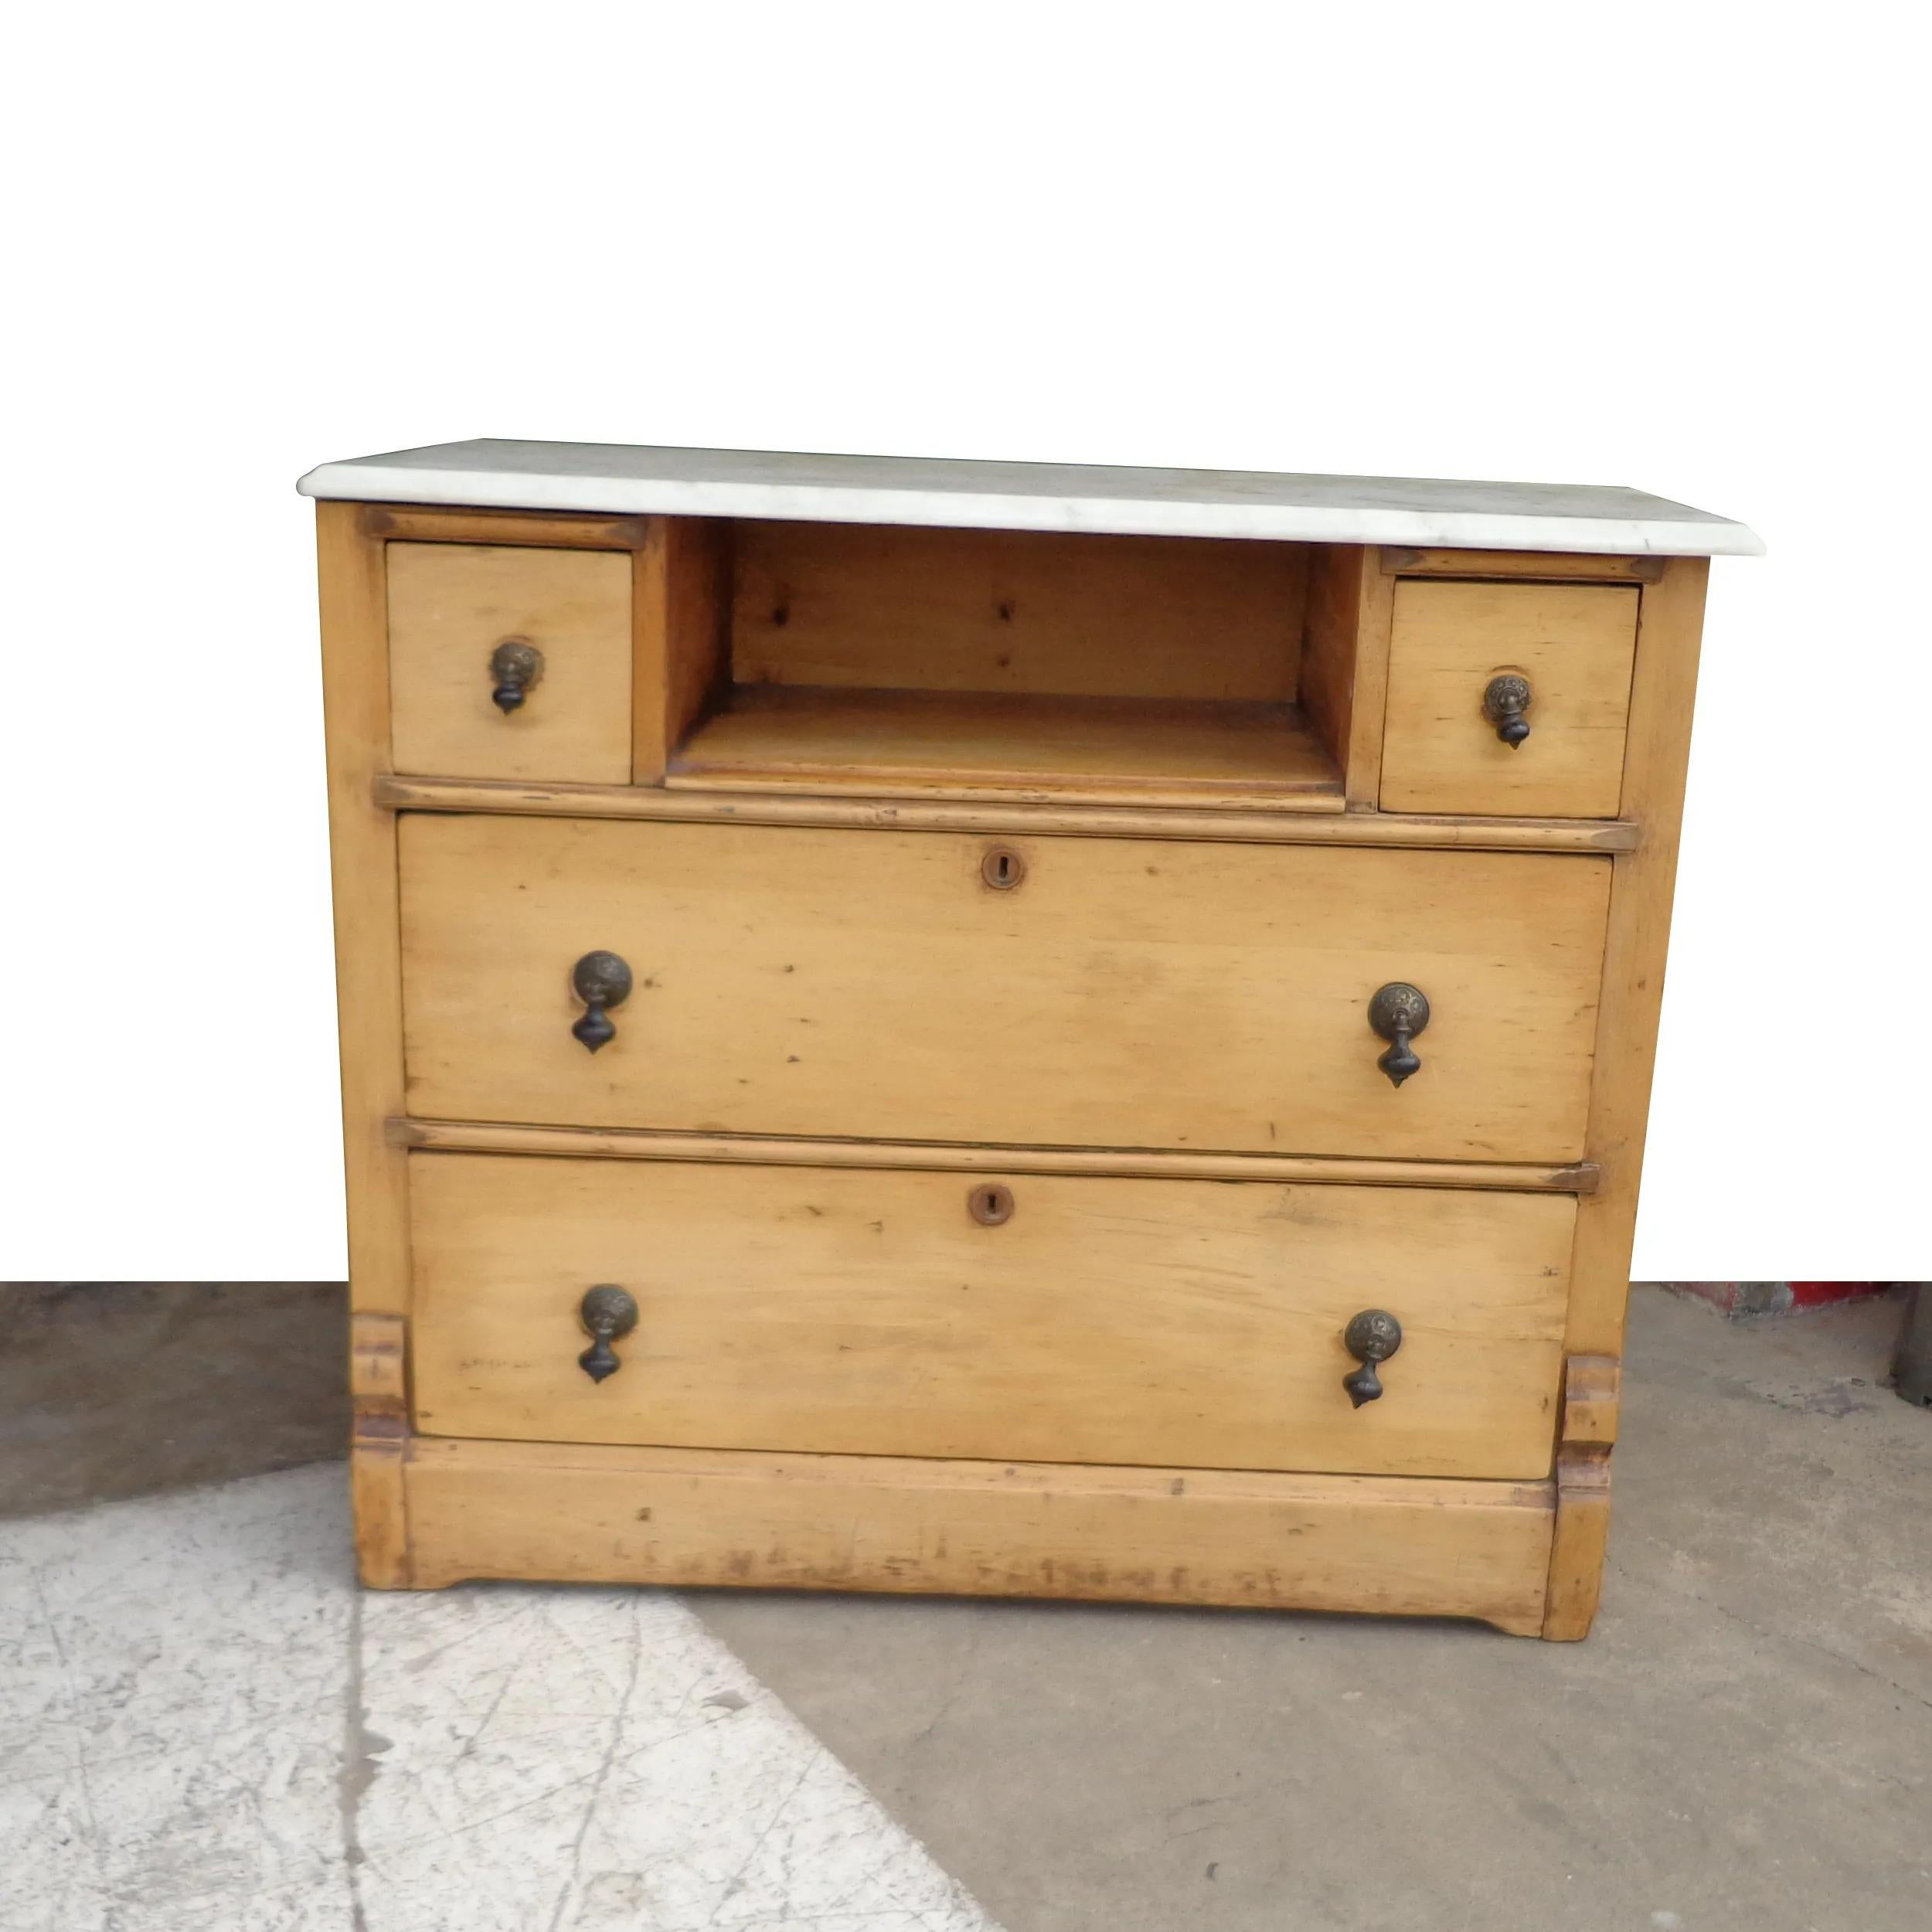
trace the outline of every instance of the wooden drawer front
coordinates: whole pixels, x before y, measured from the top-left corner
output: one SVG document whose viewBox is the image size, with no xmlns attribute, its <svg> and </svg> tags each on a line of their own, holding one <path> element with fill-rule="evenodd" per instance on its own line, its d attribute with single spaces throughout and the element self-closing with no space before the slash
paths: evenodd
<svg viewBox="0 0 1932 1932">
<path fill-rule="evenodd" d="M 1003 841 L 1026 870 L 1016 889 L 988 887 L 988 841 L 941 834 L 405 815 L 400 831 L 409 1111 L 444 1118 L 822 1136 L 1542 1161 L 1580 1156 L 1611 866 L 1594 856 L 1383 851 L 1064 838 Z M 1379 1070 L 1366 1009 L 1383 983 L 1410 980 L 1434 1002 L 1418 1072 L 1397 1090 Z M 600 948 L 629 963 L 635 989 L 613 1015 L 616 1036 L 594 1056 L 573 1038 L 573 964 Z"/>
<path fill-rule="evenodd" d="M 430 1434 L 884 1454 L 1507 1478 L 1549 1473 L 1574 1202 L 1568 1197 L 1368 1188 L 1014 1175 L 1010 1219 L 988 1226 L 968 1212 L 978 1175 L 419 1153 L 410 1157 L 413 1217 L 413 1383 L 417 1427 Z M 1379 1400 L 1355 1410 L 1342 1383 L 1355 1366 L 1341 1340 L 1349 1318 L 1369 1306 L 1394 1312 L 1404 1328 Z M 622 1366 L 597 1383 L 577 1364 L 587 1342 L 577 1314 L 586 1289 L 607 1282 L 627 1288 L 641 1310 L 636 1329 L 614 1344 Z"/>
<path fill-rule="evenodd" d="M 631 558 L 625 553 L 528 547 L 396 542 L 386 546 L 393 768 L 404 774 L 505 779 L 629 783 L 632 760 Z M 508 713 L 493 700 L 492 653 L 509 640 L 526 641 L 541 655 L 541 675 Z"/>
<path fill-rule="evenodd" d="M 1618 812 L 1640 592 L 1632 586 L 1403 581 L 1395 593 L 1380 801 L 1384 810 L 1471 815 L 1614 818 Z M 1532 693 L 1527 738 L 1514 747 L 1502 740 L 1483 705 L 1492 679 L 1509 673 L 1526 678 Z"/>
</svg>

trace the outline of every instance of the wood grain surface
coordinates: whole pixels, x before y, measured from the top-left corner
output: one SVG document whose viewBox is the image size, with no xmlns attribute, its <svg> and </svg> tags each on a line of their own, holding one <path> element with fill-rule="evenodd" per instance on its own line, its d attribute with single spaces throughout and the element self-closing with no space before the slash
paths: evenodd
<svg viewBox="0 0 1932 1932">
<path fill-rule="evenodd" d="M 415 1424 L 436 1434 L 888 1454 L 1535 1478 L 1550 1471 L 1573 1202 L 1563 1196 L 1012 1175 L 1010 1219 L 984 1226 L 968 1209 L 982 1175 L 417 1154 L 413 1157 Z M 581 1296 L 603 1282 L 625 1287 L 642 1311 L 636 1331 L 616 1344 L 621 1369 L 596 1383 L 580 1368 Z M 1404 1330 L 1379 1402 L 1351 1406 L 1343 1329 L 1366 1306 L 1393 1311 Z"/>
<path fill-rule="evenodd" d="M 943 835 L 406 815 L 400 823 L 410 1114 L 432 1117 L 792 1134 L 1539 1162 L 1581 1154 L 1610 867 L 1596 858 L 1036 839 L 1015 842 L 1027 874 L 1018 890 L 989 890 L 981 874 L 985 842 Z M 1398 1090 L 1380 1072 L 1366 1009 L 1383 983 L 1417 982 L 1434 1004 L 1418 1073 Z M 594 1058 L 573 1037 L 572 964 L 597 947 L 618 952 L 636 976 L 612 1042 Z"/>
<path fill-rule="evenodd" d="M 1381 803 L 1395 811 L 1606 818 L 1618 812 L 1640 591 L 1634 586 L 1403 581 L 1396 589 L 1381 788 Z M 1529 738 L 1514 747 L 1500 740 L 1481 703 L 1491 679 L 1508 672 L 1526 676 L 1532 691 Z"/>
<path fill-rule="evenodd" d="M 631 562 L 626 554 L 582 549 L 394 542 L 387 546 L 389 665 L 395 764 L 399 770 L 461 777 L 621 782 L 631 777 Z M 523 638 L 542 652 L 543 671 L 521 706 L 507 716 L 493 702 L 490 660 L 496 645 L 509 638 Z"/>
<path fill-rule="evenodd" d="M 415 1440 L 406 1471 L 420 1587 L 474 1577 L 545 1578 L 575 1582 L 944 1593 L 1472 1617 L 1526 1636 L 1541 1631 L 1553 1509 L 1550 1484 L 1177 1471 Z"/>
</svg>

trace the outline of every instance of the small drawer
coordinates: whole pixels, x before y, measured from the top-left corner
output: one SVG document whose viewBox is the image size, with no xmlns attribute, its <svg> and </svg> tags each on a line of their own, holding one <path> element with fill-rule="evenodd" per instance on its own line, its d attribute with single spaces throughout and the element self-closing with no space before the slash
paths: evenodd
<svg viewBox="0 0 1932 1932">
<path fill-rule="evenodd" d="M 628 553 L 532 547 L 396 542 L 386 546 L 393 769 L 404 774 L 628 784 L 632 774 L 631 563 Z"/>
<path fill-rule="evenodd" d="M 1075 838 L 986 838 L 937 833 L 405 814 L 399 835 L 408 1111 L 424 1117 L 803 1136 L 1537 1162 L 1582 1155 L 1611 863 L 1599 855 L 1372 850 Z M 1393 1022 L 1406 985 L 1429 1003 L 1406 1047 Z"/>
<path fill-rule="evenodd" d="M 1409 581 L 1395 592 L 1380 800 L 1383 810 L 1474 815 L 1615 818 L 1619 805 L 1640 593 L 1634 586 Z"/>
<path fill-rule="evenodd" d="M 1308 1185 L 922 1172 L 420 1153 L 410 1155 L 414 1271 L 411 1367 L 416 1425 L 423 1433 L 486 1438 L 1023 1461 L 1527 1478 L 1549 1472 L 1574 1203 L 1568 1196 Z M 1361 1369 L 1345 1339 L 1353 1318 L 1379 1308 L 1400 1323 L 1398 1345 L 1376 1366 L 1382 1395 L 1357 1403 L 1344 1383 Z M 583 1326 L 584 1296 L 598 1287 L 629 1298 L 602 1349 Z"/>
</svg>

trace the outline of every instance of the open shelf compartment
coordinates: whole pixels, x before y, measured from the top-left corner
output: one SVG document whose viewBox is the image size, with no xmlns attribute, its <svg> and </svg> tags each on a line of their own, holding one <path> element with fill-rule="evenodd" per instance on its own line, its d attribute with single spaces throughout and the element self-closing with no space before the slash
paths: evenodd
<svg viewBox="0 0 1932 1932">
<path fill-rule="evenodd" d="M 742 521 L 685 527 L 682 545 L 706 594 L 667 596 L 667 689 L 688 694 L 667 742 L 665 781 L 671 787 L 1325 811 L 1343 808 L 1340 763 L 1300 704 L 1311 546 L 1278 543 Z"/>
</svg>

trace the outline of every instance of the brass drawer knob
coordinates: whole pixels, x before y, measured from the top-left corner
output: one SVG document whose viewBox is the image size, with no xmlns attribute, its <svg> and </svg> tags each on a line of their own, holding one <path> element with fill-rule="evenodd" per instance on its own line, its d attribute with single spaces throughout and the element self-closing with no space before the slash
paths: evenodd
<svg viewBox="0 0 1932 1932">
<path fill-rule="evenodd" d="M 509 638 L 500 642 L 492 653 L 488 665 L 492 683 L 492 699 L 507 717 L 523 705 L 528 692 L 540 681 L 543 668 L 543 655 L 536 646 L 521 638 Z"/>
<path fill-rule="evenodd" d="M 1484 715 L 1495 727 L 1499 740 L 1512 749 L 1519 748 L 1530 734 L 1530 726 L 1524 714 L 1534 700 L 1528 679 L 1517 674 L 1502 674 L 1492 679 L 1485 689 L 1482 702 Z"/>
<path fill-rule="evenodd" d="M 1395 1355 L 1402 1344 L 1402 1330 L 1399 1321 L 1391 1314 L 1381 1309 L 1367 1309 L 1355 1314 L 1347 1324 L 1343 1338 L 1345 1349 L 1361 1366 L 1343 1378 L 1343 1386 L 1355 1409 L 1381 1397 L 1385 1392 L 1375 1366 Z"/>
<path fill-rule="evenodd" d="M 621 1286 L 601 1284 L 588 1290 L 580 1304 L 579 1316 L 583 1328 L 592 1338 L 591 1345 L 577 1357 L 579 1365 L 594 1383 L 600 1383 L 623 1366 L 611 1345 L 635 1329 L 640 1314 L 636 1300 Z"/>
<path fill-rule="evenodd" d="M 1373 1032 L 1391 1044 L 1377 1060 L 1377 1065 L 1396 1088 L 1420 1069 L 1421 1063 L 1410 1043 L 1427 1029 L 1430 1017 L 1428 998 L 1417 987 L 1405 982 L 1392 982 L 1380 988 L 1370 1000 L 1368 1020 Z"/>
<path fill-rule="evenodd" d="M 628 963 L 612 952 L 597 950 L 578 959 L 572 972 L 572 987 L 587 1010 L 570 1029 L 573 1036 L 593 1054 L 614 1038 L 616 1029 L 608 1017 L 608 1009 L 622 1004 L 632 989 L 633 977 Z"/>
</svg>

